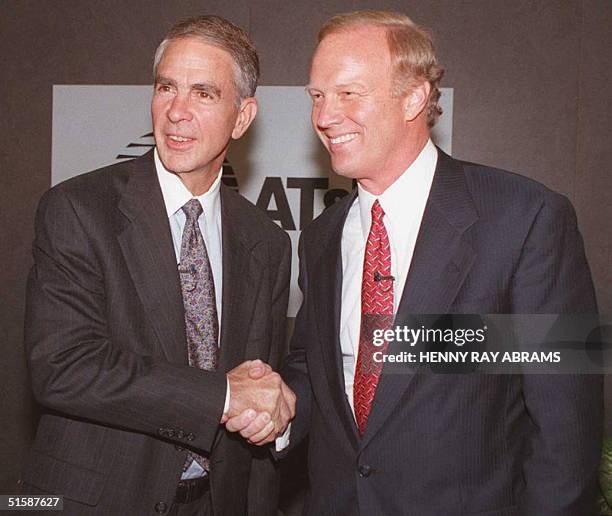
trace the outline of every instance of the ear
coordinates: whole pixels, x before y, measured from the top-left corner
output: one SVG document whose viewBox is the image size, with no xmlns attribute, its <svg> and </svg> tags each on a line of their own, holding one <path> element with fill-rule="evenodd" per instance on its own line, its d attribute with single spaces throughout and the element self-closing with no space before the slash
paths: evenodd
<svg viewBox="0 0 612 516">
<path fill-rule="evenodd" d="M 423 111 L 427 105 L 431 91 L 431 87 L 430 83 L 426 81 L 422 81 L 412 86 L 409 93 L 406 95 L 404 103 L 405 120 L 412 123 Z"/>
<path fill-rule="evenodd" d="M 232 133 L 232 139 L 239 139 L 246 131 L 251 124 L 255 117 L 257 112 L 257 100 L 253 97 L 249 97 L 242 100 L 240 105 L 238 114 Z"/>
</svg>

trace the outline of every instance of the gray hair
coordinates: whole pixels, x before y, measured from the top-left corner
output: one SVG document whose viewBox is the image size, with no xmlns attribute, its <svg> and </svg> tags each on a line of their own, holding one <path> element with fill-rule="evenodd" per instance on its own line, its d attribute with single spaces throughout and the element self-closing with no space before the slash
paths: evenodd
<svg viewBox="0 0 612 516">
<path fill-rule="evenodd" d="M 184 38 L 193 37 L 201 39 L 205 43 L 215 46 L 229 53 L 233 59 L 235 71 L 235 84 L 239 95 L 238 102 L 245 98 L 254 96 L 260 72 L 258 55 L 249 37 L 245 31 L 223 18 L 218 16 L 209 15 L 194 17 L 179 21 L 168 32 L 158 47 L 155 53 L 153 69 L 155 79 L 157 72 L 158 66 L 168 45 L 174 41 Z"/>
</svg>

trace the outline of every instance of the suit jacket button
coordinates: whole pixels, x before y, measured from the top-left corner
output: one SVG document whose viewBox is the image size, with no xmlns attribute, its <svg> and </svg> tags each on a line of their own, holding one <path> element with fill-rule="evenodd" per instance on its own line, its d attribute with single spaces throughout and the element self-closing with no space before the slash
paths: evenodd
<svg viewBox="0 0 612 516">
<path fill-rule="evenodd" d="M 166 432 L 166 436 L 170 438 L 173 438 L 175 435 L 175 431 L 172 429 L 168 429 Z"/>
<path fill-rule="evenodd" d="M 195 435 L 192 433 L 188 433 L 186 437 L 188 441 L 193 441 L 195 439 Z"/>
<path fill-rule="evenodd" d="M 159 436 L 163 436 L 162 437 L 165 435 L 166 431 L 164 428 L 158 428 L 157 432 Z"/>
<path fill-rule="evenodd" d="M 366 478 L 370 476 L 372 472 L 372 470 L 371 466 L 367 465 L 362 465 L 358 467 L 359 475 L 362 478 Z"/>
<path fill-rule="evenodd" d="M 184 448 L 181 446 L 177 444 L 174 445 L 174 446 L 176 450 L 180 452 L 184 451 Z"/>
<path fill-rule="evenodd" d="M 185 435 L 184 431 L 180 430 L 179 430 L 176 434 L 177 439 L 181 440 L 185 438 Z"/>
<path fill-rule="evenodd" d="M 156 512 L 162 514 L 168 511 L 167 503 L 159 501 L 161 502 L 157 502 L 154 507 Z"/>
</svg>

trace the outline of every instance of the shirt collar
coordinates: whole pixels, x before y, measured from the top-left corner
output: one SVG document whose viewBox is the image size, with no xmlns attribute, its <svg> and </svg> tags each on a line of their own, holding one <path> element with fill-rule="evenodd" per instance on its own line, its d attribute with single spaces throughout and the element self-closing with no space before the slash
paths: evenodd
<svg viewBox="0 0 612 516">
<path fill-rule="evenodd" d="M 414 207 L 424 203 L 428 196 L 437 163 L 438 155 L 436 148 L 430 138 L 417 157 L 401 175 L 380 195 L 376 196 L 368 192 L 358 183 L 358 196 L 361 224 L 364 240 L 367 240 L 371 224 L 371 207 L 378 198 L 385 215 L 393 226 L 399 227 L 402 220 L 406 220 L 414 214 Z"/>
<path fill-rule="evenodd" d="M 222 173 L 222 166 L 215 180 L 207 192 L 199 196 L 194 197 L 181 180 L 178 175 L 170 172 L 164 167 L 159 156 L 156 147 L 154 153 L 154 159 L 156 171 L 162 193 L 167 214 L 169 219 L 190 200 L 194 198 L 198 199 L 202 205 L 205 217 L 207 217 L 217 212 L 219 207 L 220 197 L 219 193 Z"/>
</svg>

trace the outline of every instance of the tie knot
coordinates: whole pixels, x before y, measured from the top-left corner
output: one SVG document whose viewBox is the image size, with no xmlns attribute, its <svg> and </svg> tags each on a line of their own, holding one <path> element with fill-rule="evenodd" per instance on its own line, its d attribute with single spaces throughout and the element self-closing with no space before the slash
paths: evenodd
<svg viewBox="0 0 612 516">
<path fill-rule="evenodd" d="M 192 221 L 197 220 L 203 211 L 201 204 L 198 200 L 194 198 L 187 202 L 182 208 L 187 218 L 187 221 Z"/>
<path fill-rule="evenodd" d="M 378 200 L 376 200 L 372 206 L 371 211 L 371 215 L 373 223 L 374 222 L 378 222 L 378 223 L 382 222 L 385 213 L 383 209 Z"/>
</svg>

